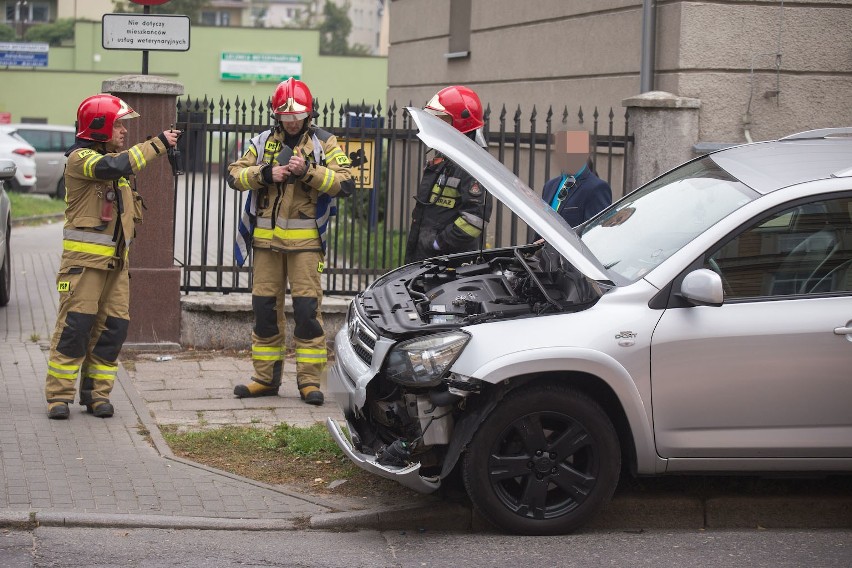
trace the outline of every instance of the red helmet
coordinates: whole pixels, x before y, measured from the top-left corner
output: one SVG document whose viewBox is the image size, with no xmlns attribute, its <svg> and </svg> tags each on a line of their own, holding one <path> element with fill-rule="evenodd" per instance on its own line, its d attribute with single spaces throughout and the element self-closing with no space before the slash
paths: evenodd
<svg viewBox="0 0 852 568">
<path fill-rule="evenodd" d="M 98 94 L 87 98 L 79 105 L 77 113 L 77 137 L 89 140 L 104 142 L 108 141 L 112 138 L 114 122 L 123 119 L 138 117 L 139 115 L 120 98 L 107 94 Z"/>
<path fill-rule="evenodd" d="M 441 90 L 426 104 L 425 109 L 432 114 L 444 118 L 449 117 L 452 125 L 462 133 L 467 133 L 480 128 L 484 126 L 482 105 L 478 96 L 473 90 L 463 86 L 450 86 Z"/>
<path fill-rule="evenodd" d="M 305 83 L 291 77 L 278 85 L 272 97 L 272 110 L 277 119 L 287 122 L 294 122 L 302 120 L 311 116 L 313 109 L 313 99 L 310 91 Z"/>
</svg>

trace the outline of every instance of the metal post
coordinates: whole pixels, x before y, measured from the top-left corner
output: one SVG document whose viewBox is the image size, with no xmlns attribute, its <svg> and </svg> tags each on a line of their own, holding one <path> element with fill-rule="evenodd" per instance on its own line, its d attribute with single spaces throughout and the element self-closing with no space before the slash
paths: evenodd
<svg viewBox="0 0 852 568">
<path fill-rule="evenodd" d="M 643 0 L 642 17 L 642 44 L 640 74 L 640 94 L 654 90 L 655 54 L 655 43 L 656 11 L 654 0 Z"/>
<path fill-rule="evenodd" d="M 142 68 L 141 75 L 148 75 L 148 71 L 149 51 L 147 50 L 143 50 L 142 55 Z M 149 5 L 145 5 L 143 9 L 143 13 L 148 16 L 151 12 L 151 9 Z"/>
</svg>

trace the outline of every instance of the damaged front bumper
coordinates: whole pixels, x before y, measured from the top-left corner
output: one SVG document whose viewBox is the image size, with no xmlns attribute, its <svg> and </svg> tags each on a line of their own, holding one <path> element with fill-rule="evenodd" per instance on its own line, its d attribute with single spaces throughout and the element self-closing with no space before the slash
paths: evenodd
<svg viewBox="0 0 852 568">
<path fill-rule="evenodd" d="M 393 480 L 408 488 L 423 494 L 432 493 L 440 487 L 441 481 L 439 477 L 430 478 L 421 476 L 419 472 L 421 466 L 420 462 L 403 467 L 385 466 L 376 462 L 376 456 L 362 453 L 357 450 L 335 420 L 329 417 L 326 421 L 326 426 L 335 442 L 353 463 L 364 470 L 381 477 Z M 347 424 L 351 433 L 355 430 Z"/>
</svg>

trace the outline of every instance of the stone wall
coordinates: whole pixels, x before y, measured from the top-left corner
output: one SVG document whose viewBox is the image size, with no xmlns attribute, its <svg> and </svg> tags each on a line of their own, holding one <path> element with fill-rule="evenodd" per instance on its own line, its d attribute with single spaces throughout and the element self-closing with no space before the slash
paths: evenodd
<svg viewBox="0 0 852 568">
<path fill-rule="evenodd" d="M 181 298 L 181 344 L 184 348 L 207 349 L 227 349 L 242 350 L 251 348 L 251 336 L 253 321 L 250 294 L 231 294 L 229 295 L 186 295 Z M 345 324 L 346 314 L 351 298 L 343 297 L 324 297 L 323 302 L 323 322 L 329 349 L 333 346 L 334 337 Z M 293 321 L 292 306 L 288 298 L 285 310 L 287 322 L 287 347 L 293 348 Z"/>
</svg>

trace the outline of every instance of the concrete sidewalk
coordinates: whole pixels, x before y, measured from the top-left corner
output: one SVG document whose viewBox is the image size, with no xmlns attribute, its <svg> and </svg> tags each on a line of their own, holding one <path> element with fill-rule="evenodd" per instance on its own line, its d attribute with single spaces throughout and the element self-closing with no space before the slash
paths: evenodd
<svg viewBox="0 0 852 568">
<path fill-rule="evenodd" d="M 303 426 L 341 415 L 334 406 L 311 407 L 298 400 L 292 362 L 285 365 L 286 380 L 278 397 L 234 399 L 233 387 L 251 374 L 250 356 L 207 352 L 172 352 L 140 354 L 122 368 L 111 398 L 117 413 L 112 419 L 96 419 L 74 405 L 70 421 L 48 421 L 43 392 L 49 338 L 56 314 L 55 271 L 59 263 L 60 225 L 18 227 L 13 232 L 13 297 L 10 305 L 0 310 L 0 518 L 0 526 L 83 526 L 235 529 L 241 530 L 372 529 L 489 530 L 463 499 L 451 500 L 433 496 L 413 496 L 409 502 L 393 504 L 308 494 L 288 487 L 267 485 L 175 457 L 159 433 L 159 425 L 195 430 L 230 424 L 272 426 L 283 422 Z M 852 528 L 852 477 L 827 489 L 788 495 L 696 495 L 675 491 L 622 491 L 600 515 L 592 527 L 612 529 L 677 528 Z M 173 357 L 158 362 L 157 356 Z"/>
</svg>

